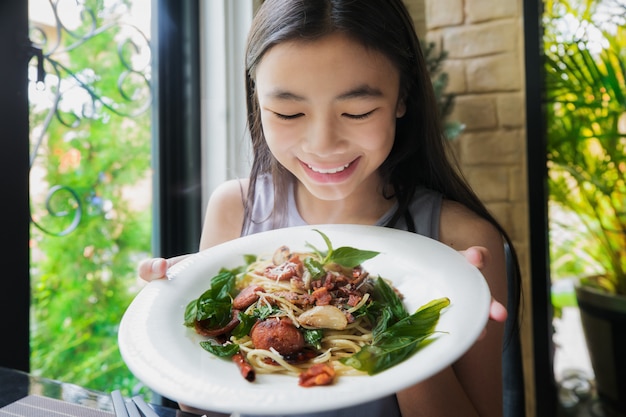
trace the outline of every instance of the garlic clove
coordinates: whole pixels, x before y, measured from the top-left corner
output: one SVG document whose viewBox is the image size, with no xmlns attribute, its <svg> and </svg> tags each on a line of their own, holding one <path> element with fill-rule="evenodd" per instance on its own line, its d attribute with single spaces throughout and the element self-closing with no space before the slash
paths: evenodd
<svg viewBox="0 0 626 417">
<path fill-rule="evenodd" d="M 302 313 L 298 318 L 299 323 L 304 326 L 319 329 L 324 328 L 338 330 L 342 330 L 346 328 L 348 323 L 346 316 L 339 308 L 331 305 L 324 305 L 322 306 L 316 306 Z"/>
<path fill-rule="evenodd" d="M 280 265 L 289 260 L 290 256 L 291 256 L 290 249 L 286 246 L 283 245 L 277 249 L 273 255 L 272 260 L 275 266 L 276 265 Z"/>
</svg>

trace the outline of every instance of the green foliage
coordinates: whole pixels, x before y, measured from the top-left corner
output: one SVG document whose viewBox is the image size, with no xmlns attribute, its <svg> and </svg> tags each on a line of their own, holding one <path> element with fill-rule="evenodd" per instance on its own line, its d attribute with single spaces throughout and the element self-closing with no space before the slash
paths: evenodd
<svg viewBox="0 0 626 417">
<path fill-rule="evenodd" d="M 545 63 L 546 85 L 547 153 L 550 173 L 549 178 L 550 202 L 555 211 L 569 217 L 564 221 L 551 218 L 551 234 L 564 233 L 571 237 L 550 248 L 556 275 L 594 275 L 598 276 L 585 282 L 613 293 L 626 294 L 626 128 L 626 32 L 623 23 L 597 19 L 602 8 L 610 4 L 621 9 L 624 17 L 626 6 L 609 0 L 572 2 L 554 0 L 546 2 Z"/>
<path fill-rule="evenodd" d="M 57 51 L 49 56 L 46 63 L 49 80 L 60 79 L 60 84 L 46 83 L 49 94 L 65 87 L 56 113 L 45 131 L 45 141 L 38 149 L 34 166 L 43 172 L 43 184 L 63 187 L 48 203 L 57 216 L 51 216 L 39 197 L 31 197 L 32 216 L 35 222 L 31 228 L 32 261 L 31 367 L 33 373 L 103 391 L 119 388 L 126 394 L 135 393 L 140 385 L 122 361 L 117 345 L 117 331 L 122 315 L 140 288 L 136 276 L 137 261 L 150 253 L 151 213 L 148 205 L 136 209 L 138 185 L 150 175 L 150 113 L 138 111 L 136 117 L 125 117 L 131 104 L 118 87 L 121 75 L 130 73 L 117 53 L 122 30 L 116 22 L 120 15 L 111 12 L 112 2 L 87 1 L 79 3 L 85 12 L 83 24 L 72 33 L 64 31 Z M 31 131 L 40 129 L 51 107 L 32 104 L 31 109 Z M 140 92 L 150 88 L 141 77 L 128 77 L 124 83 L 125 91 L 134 91 L 133 98 L 142 98 Z M 78 209 L 82 213 L 76 231 L 61 233 L 69 227 Z"/>
<path fill-rule="evenodd" d="M 445 92 L 448 85 L 449 78 L 447 73 L 442 68 L 444 62 L 447 57 L 446 51 L 442 50 L 438 51 L 434 42 L 430 42 L 422 45 L 424 55 L 427 67 L 430 74 L 440 114 L 444 121 L 445 137 L 450 140 L 457 138 L 461 134 L 466 126 L 460 122 L 447 119 L 453 109 L 455 95 Z"/>
</svg>

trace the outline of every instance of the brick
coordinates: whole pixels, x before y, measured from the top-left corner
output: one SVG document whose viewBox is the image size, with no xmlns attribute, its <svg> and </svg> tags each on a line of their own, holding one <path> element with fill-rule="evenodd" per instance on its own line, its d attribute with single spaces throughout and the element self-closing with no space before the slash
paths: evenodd
<svg viewBox="0 0 626 417">
<path fill-rule="evenodd" d="M 426 14 L 425 10 L 426 4 L 425 0 L 403 0 L 411 16 L 417 33 L 420 38 L 426 34 Z"/>
<path fill-rule="evenodd" d="M 473 165 L 517 165 L 520 161 L 520 153 L 523 149 L 523 141 L 520 130 L 499 130 L 495 131 L 469 132 L 464 134 L 460 144 L 460 152 L 461 158 L 464 164 Z"/>
<path fill-rule="evenodd" d="M 464 169 L 465 174 L 470 184 L 478 196 L 483 202 L 498 201 L 502 201 L 509 193 L 508 187 L 509 181 L 507 171 L 497 167 L 489 167 L 477 166 L 475 167 L 468 167 Z"/>
<path fill-rule="evenodd" d="M 448 53 L 449 58 L 465 58 L 497 54 L 505 52 L 509 52 L 517 49 L 518 41 L 518 26 L 510 19 L 472 25 L 466 25 L 443 29 L 443 47 Z"/>
<path fill-rule="evenodd" d="M 511 214 L 511 204 L 507 202 L 500 201 L 498 202 L 486 202 L 485 204 L 487 208 L 490 212 L 501 225 L 508 231 L 512 227 Z"/>
<path fill-rule="evenodd" d="M 464 20 L 464 14 L 463 0 L 430 0 L 426 2 L 426 22 L 428 30 L 445 26 L 453 26 L 462 24 Z"/>
<path fill-rule="evenodd" d="M 496 100 L 499 125 L 505 128 L 518 128 L 526 125 L 526 105 L 525 96 L 521 93 L 507 93 L 499 94 Z"/>
<path fill-rule="evenodd" d="M 468 88 L 465 76 L 465 60 L 452 60 L 448 58 L 445 61 L 442 66 L 442 71 L 448 75 L 448 84 L 445 91 L 447 93 L 456 95 L 466 93 Z"/>
<path fill-rule="evenodd" d="M 449 120 L 455 120 L 465 124 L 467 131 L 479 129 L 491 129 L 496 128 L 498 124 L 495 100 L 491 97 L 485 96 L 468 95 L 466 96 L 456 96 L 452 113 Z"/>
<path fill-rule="evenodd" d="M 509 199 L 517 204 L 522 203 L 526 203 L 528 198 L 528 190 L 526 160 L 526 156 L 525 152 L 521 152 L 519 156 L 519 160 L 517 164 L 512 166 L 509 168 L 510 174 L 510 194 Z M 521 147 L 525 147 L 525 141 L 519 146 Z M 525 133 L 522 133 L 521 137 L 525 137 Z"/>
<path fill-rule="evenodd" d="M 470 92 L 479 93 L 501 91 L 519 91 L 522 87 L 522 69 L 518 55 L 514 53 L 507 53 L 503 54 L 468 60 L 467 66 L 466 77 Z"/>
<path fill-rule="evenodd" d="M 512 205 L 512 219 L 511 226 L 505 230 L 512 235 L 512 239 L 520 239 L 520 240 L 524 237 L 529 235 L 528 212 L 528 207 L 526 202 L 520 202 Z"/>
<path fill-rule="evenodd" d="M 466 0 L 466 6 L 467 21 L 473 23 L 503 18 L 520 17 L 522 13 L 522 0 Z"/>
</svg>

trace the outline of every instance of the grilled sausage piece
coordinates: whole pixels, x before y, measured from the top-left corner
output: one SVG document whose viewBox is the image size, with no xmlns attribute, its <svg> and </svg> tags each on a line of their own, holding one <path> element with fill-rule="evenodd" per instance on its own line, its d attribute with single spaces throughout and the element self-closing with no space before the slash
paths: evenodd
<svg viewBox="0 0 626 417">
<path fill-rule="evenodd" d="M 305 343 L 304 338 L 300 331 L 294 326 L 290 319 L 285 319 L 271 318 L 266 320 L 258 322 L 254 325 L 251 331 L 251 337 L 255 348 L 268 350 L 273 348 L 282 355 L 291 355 L 303 349 Z"/>
<path fill-rule="evenodd" d="M 240 310 L 244 310 L 248 307 L 254 303 L 259 299 L 259 295 L 257 295 L 257 292 L 265 292 L 262 286 L 256 285 L 250 285 L 242 290 L 233 300 L 233 308 Z"/>
</svg>

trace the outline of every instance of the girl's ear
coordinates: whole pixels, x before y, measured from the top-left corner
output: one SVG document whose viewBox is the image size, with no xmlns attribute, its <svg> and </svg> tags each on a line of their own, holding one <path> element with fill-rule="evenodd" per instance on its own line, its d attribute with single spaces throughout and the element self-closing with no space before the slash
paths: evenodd
<svg viewBox="0 0 626 417">
<path fill-rule="evenodd" d="M 404 116 L 406 112 L 406 105 L 404 97 L 400 97 L 402 98 L 399 98 L 396 109 L 396 118 L 400 118 Z"/>
</svg>

